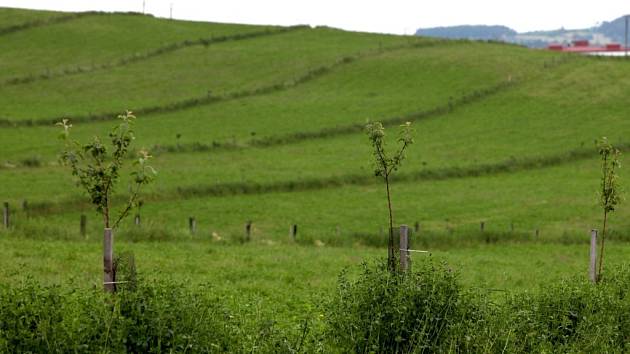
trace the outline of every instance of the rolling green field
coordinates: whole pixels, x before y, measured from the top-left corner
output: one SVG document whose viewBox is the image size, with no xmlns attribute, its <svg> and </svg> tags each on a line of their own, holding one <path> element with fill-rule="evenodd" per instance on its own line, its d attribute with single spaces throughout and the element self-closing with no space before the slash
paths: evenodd
<svg viewBox="0 0 630 354">
<path fill-rule="evenodd" d="M 256 303 L 284 326 L 296 325 L 296 314 L 335 290 L 338 275 L 346 266 L 353 275 L 362 261 L 384 256 L 387 209 L 384 186 L 373 175 L 370 144 L 363 128 L 367 121 L 383 121 L 392 147 L 398 125 L 412 121 L 415 141 L 392 185 L 395 223 L 421 226 L 411 245 L 432 253 L 414 255 L 414 263 L 430 257 L 457 269 L 465 288 L 489 290 L 498 301 L 504 292 L 529 293 L 574 275 L 587 276 L 589 229 L 600 227 L 602 216 L 597 204 L 600 168 L 594 140 L 604 135 L 623 150 L 630 148 L 628 108 L 624 99 L 630 94 L 630 61 L 574 56 L 498 43 L 435 40 L 419 37 L 348 32 L 326 27 L 286 27 L 176 21 L 135 14 L 84 13 L 74 14 L 0 8 L 0 201 L 10 203 L 12 227 L 0 230 L 0 283 L 18 283 L 29 276 L 44 284 L 99 288 L 101 221 L 66 168 L 57 161 L 62 147 L 55 122 L 67 117 L 73 124 L 72 136 L 84 141 L 95 135 L 105 137 L 118 114 L 131 109 L 137 116 L 135 149 L 149 148 L 158 177 L 143 193 L 142 224 L 136 227 L 130 217 L 116 232 L 116 251 L 134 251 L 140 273 L 153 280 L 164 276 L 193 284 L 211 283 L 216 291 L 238 305 Z M 622 204 L 610 219 L 613 236 L 607 266 L 614 268 L 630 255 L 630 208 Z M 88 237 L 79 235 L 79 215 L 88 215 Z M 252 242 L 243 243 L 244 224 L 252 221 Z M 120 201 L 130 180 L 125 175 L 116 191 Z M 188 217 L 198 220 L 195 235 L 188 231 Z M 289 226 L 299 225 L 296 241 L 289 236 Z"/>
</svg>

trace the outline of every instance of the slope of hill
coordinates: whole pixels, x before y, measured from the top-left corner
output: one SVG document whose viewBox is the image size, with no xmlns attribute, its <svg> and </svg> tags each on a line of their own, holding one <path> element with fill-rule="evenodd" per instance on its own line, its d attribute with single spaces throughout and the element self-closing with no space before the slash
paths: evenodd
<svg viewBox="0 0 630 354">
<path fill-rule="evenodd" d="M 196 214 L 205 231 L 237 236 L 245 218 L 255 220 L 259 238 L 284 239 L 288 223 L 299 221 L 311 238 L 334 242 L 330 232 L 343 223 L 346 235 L 376 232 L 384 223 L 383 189 L 371 175 L 369 145 L 362 129 L 367 120 L 384 120 L 392 137 L 398 123 L 413 121 L 417 138 L 394 186 L 396 213 L 401 222 L 421 221 L 427 228 L 471 230 L 481 221 L 503 230 L 512 222 L 528 232 L 541 228 L 551 237 L 582 230 L 599 218 L 592 199 L 597 186 L 597 164 L 592 141 L 603 134 L 626 147 L 630 142 L 620 133 L 629 128 L 623 98 L 630 92 L 629 65 L 626 61 L 568 56 L 510 45 L 346 32 L 329 28 L 284 28 L 171 21 L 134 14 L 96 14 L 6 34 L 0 46 L 7 50 L 2 62 L 4 84 L 0 85 L 0 183 L 0 198 L 16 205 L 27 199 L 33 210 L 30 215 L 45 217 L 47 228 L 60 226 L 86 209 L 85 197 L 75 188 L 67 170 L 55 162 L 60 146 L 53 123 L 65 116 L 74 121 L 74 134 L 82 139 L 105 134 L 117 112 L 127 109 L 138 112 L 137 145 L 153 149 L 159 177 L 146 196 L 146 220 L 168 230 L 178 230 L 187 216 Z M 9 81 L 12 77 L 38 77 L 31 81 Z M 62 70 L 89 65 L 87 69 L 66 73 Z M 120 62 L 137 51 L 139 60 Z M 39 77 L 48 68 L 59 74 Z M 206 44 L 198 38 L 223 38 Z M 185 43 L 162 52 L 171 43 Z M 33 20 L 44 15 L 33 11 Z"/>
</svg>

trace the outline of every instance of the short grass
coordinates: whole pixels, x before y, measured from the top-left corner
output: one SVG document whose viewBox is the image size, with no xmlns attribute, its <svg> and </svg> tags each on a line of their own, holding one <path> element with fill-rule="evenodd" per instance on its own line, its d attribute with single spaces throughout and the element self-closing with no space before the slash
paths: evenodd
<svg viewBox="0 0 630 354">
<path fill-rule="evenodd" d="M 17 26 L 32 22 L 54 18 L 63 15 L 61 12 L 37 10 L 38 11 L 13 8 L 0 8 L 0 30 L 15 26 Z"/>
<path fill-rule="evenodd" d="M 4 79 L 52 70 L 56 70 L 81 65 L 88 65 L 105 62 L 176 42 L 234 34 L 264 28 L 260 26 L 195 22 L 160 19 L 138 14 L 93 14 L 68 21 L 34 28 L 5 35 L 0 46 L 3 56 L 0 78 Z"/>
<path fill-rule="evenodd" d="M 480 222 L 484 221 L 489 232 L 501 233 L 510 231 L 513 223 L 516 231 L 533 235 L 536 229 L 547 239 L 559 240 L 566 234 L 587 241 L 589 229 L 600 227 L 601 213 L 597 206 L 596 193 L 598 186 L 599 162 L 593 158 L 574 163 L 513 173 L 501 173 L 478 177 L 396 183 L 392 186 L 395 222 L 412 225 L 419 222 L 426 231 L 447 233 L 451 230 L 462 233 L 478 230 Z M 326 186 L 320 190 L 306 190 L 290 192 L 277 192 L 249 195 L 231 195 L 220 197 L 202 194 L 182 196 L 167 188 L 156 185 L 141 212 L 145 221 L 154 227 L 175 232 L 186 230 L 189 216 L 196 217 L 201 238 L 210 238 L 213 232 L 225 238 L 242 237 L 244 224 L 248 219 L 254 222 L 256 238 L 272 240 L 276 242 L 289 242 L 288 230 L 290 225 L 299 224 L 301 234 L 311 243 L 318 241 L 328 244 L 353 244 L 336 240 L 358 234 L 378 234 L 387 224 L 387 212 L 384 187 L 375 177 L 372 184 L 346 187 Z M 43 177 L 34 177 L 26 173 L 5 181 L 14 193 L 21 189 L 25 195 L 31 190 L 40 190 L 42 194 L 53 194 L 60 203 L 70 198 L 85 199 L 67 182 L 54 184 L 53 179 L 42 183 Z M 71 211 L 61 214 L 46 215 L 45 224 L 62 229 L 69 226 L 76 232 L 80 213 L 89 211 L 89 206 L 69 205 Z M 626 235 L 630 227 L 626 221 L 629 211 L 622 205 L 611 219 L 612 229 Z M 201 184 L 197 176 L 187 180 L 168 170 L 159 178 L 183 186 L 195 187 Z M 14 198 L 11 204 L 19 209 L 22 199 Z M 98 220 L 95 215 L 89 212 L 90 220 Z"/>
<path fill-rule="evenodd" d="M 257 302 L 280 320 L 290 321 L 320 297 L 333 291 L 340 270 L 347 267 L 352 275 L 358 270 L 356 266 L 363 261 L 382 257 L 385 250 L 369 248 L 317 248 L 292 245 L 223 245 L 219 243 L 203 241 L 143 243 L 127 243 L 122 241 L 117 243 L 117 251 L 134 251 L 139 272 L 146 278 L 156 280 L 164 277 L 192 284 L 212 284 L 217 293 L 233 298 L 236 303 Z M 414 255 L 411 262 L 421 262 L 427 257 L 446 262 L 459 273 L 465 286 L 483 289 L 496 294 L 499 300 L 506 291 L 536 291 L 565 277 L 581 274 L 587 276 L 588 248 L 584 245 L 552 245 L 524 244 L 517 247 L 513 245 L 493 245 L 433 251 L 431 255 Z M 0 282 L 17 283 L 31 276 L 47 284 L 76 285 L 83 288 L 88 284 L 99 287 L 101 267 L 100 258 L 100 242 L 37 241 L 2 237 L 0 255 L 4 261 L 0 274 Z M 629 245 L 611 243 L 609 250 L 607 267 L 613 268 L 622 263 L 630 251 Z"/>
</svg>

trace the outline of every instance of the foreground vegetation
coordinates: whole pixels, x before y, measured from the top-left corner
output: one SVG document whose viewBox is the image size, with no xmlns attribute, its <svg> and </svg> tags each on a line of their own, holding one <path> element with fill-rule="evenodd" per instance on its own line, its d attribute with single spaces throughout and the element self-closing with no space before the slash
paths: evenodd
<svg viewBox="0 0 630 354">
<path fill-rule="evenodd" d="M 358 274 L 341 276 L 335 292 L 321 295 L 285 313 L 284 323 L 276 322 L 277 313 L 246 297 L 235 302 L 208 285 L 185 285 L 181 282 L 140 278 L 113 295 L 105 294 L 99 288 L 92 290 L 70 286 L 43 287 L 31 280 L 0 286 L 0 313 L 4 319 L 0 324 L 0 347 L 7 351 L 116 352 L 128 351 L 161 352 L 165 351 L 228 352 L 434 352 L 473 351 L 477 352 L 588 351 L 625 351 L 628 340 L 628 301 L 626 289 L 630 281 L 627 265 L 611 272 L 596 286 L 581 277 L 548 285 L 543 292 L 507 294 L 497 303 L 487 290 L 465 289 L 460 283 L 456 272 L 444 265 L 425 259 L 415 263 L 413 272 L 407 274 L 391 273 L 383 262 L 363 265 Z"/>
</svg>

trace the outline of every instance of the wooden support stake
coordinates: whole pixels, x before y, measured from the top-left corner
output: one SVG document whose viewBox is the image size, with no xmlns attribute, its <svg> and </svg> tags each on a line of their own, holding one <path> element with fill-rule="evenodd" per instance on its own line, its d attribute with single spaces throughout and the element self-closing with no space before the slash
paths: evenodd
<svg viewBox="0 0 630 354">
<path fill-rule="evenodd" d="M 115 282 L 113 262 L 113 232 L 111 228 L 105 228 L 104 231 L 103 255 L 104 271 L 104 290 L 107 292 L 115 292 Z"/>
<path fill-rule="evenodd" d="M 591 232 L 590 256 L 589 271 L 589 277 L 592 283 L 596 283 L 598 279 L 598 276 L 596 268 L 597 260 L 597 240 L 598 230 L 594 229 Z"/>
<path fill-rule="evenodd" d="M 410 253 L 409 250 L 408 225 L 400 225 L 400 262 L 401 270 L 405 272 L 409 270 L 410 261 L 409 257 Z"/>
<path fill-rule="evenodd" d="M 252 221 L 248 221 L 245 226 L 245 238 L 246 242 L 249 242 L 251 239 L 251 231 Z"/>
<path fill-rule="evenodd" d="M 193 234 L 196 232 L 196 222 L 195 218 L 191 216 L 190 218 L 189 216 L 189 225 L 190 233 Z"/>
<path fill-rule="evenodd" d="M 86 231 L 87 219 L 86 215 L 82 214 L 81 213 L 80 220 L 80 233 L 82 237 L 86 237 Z"/>
<path fill-rule="evenodd" d="M 28 219 L 29 217 L 28 203 L 27 200 L 23 200 L 22 207 L 23 211 L 25 214 Z"/>
<path fill-rule="evenodd" d="M 3 223 L 4 227 L 8 229 L 10 226 L 10 221 L 9 219 L 10 215 L 9 206 L 8 202 L 4 202 L 3 217 Z"/>
<path fill-rule="evenodd" d="M 293 224 L 290 228 L 290 235 L 295 242 L 297 235 L 298 226 L 297 224 Z"/>
</svg>

